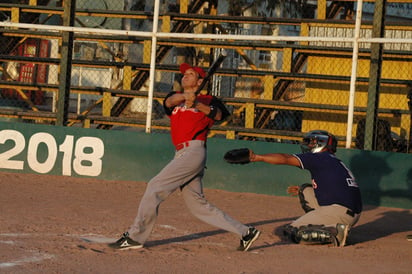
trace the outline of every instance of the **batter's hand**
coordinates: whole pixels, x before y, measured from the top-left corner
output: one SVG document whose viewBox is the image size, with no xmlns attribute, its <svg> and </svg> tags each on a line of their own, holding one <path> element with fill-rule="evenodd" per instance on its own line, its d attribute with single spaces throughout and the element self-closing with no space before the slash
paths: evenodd
<svg viewBox="0 0 412 274">
<path fill-rule="evenodd" d="M 187 107 L 191 107 L 193 106 L 196 99 L 196 94 L 193 92 L 184 92 L 183 95 L 185 99 L 185 104 Z"/>
<path fill-rule="evenodd" d="M 299 192 L 300 187 L 298 186 L 289 186 L 287 189 L 287 193 L 292 196 L 296 196 L 300 193 Z"/>
</svg>

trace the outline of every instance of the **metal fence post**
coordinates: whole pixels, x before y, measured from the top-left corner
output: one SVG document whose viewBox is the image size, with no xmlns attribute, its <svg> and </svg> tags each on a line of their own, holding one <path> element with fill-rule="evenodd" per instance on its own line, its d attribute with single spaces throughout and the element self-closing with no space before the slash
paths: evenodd
<svg viewBox="0 0 412 274">
<path fill-rule="evenodd" d="M 371 46 L 370 75 L 369 79 L 368 98 L 366 116 L 364 143 L 364 150 L 371 150 L 375 149 L 376 143 L 378 122 L 377 124 L 378 117 L 379 95 L 382 63 L 383 47 L 383 43 L 372 43 Z M 385 12 L 386 0 L 376 0 L 375 5 L 373 22 L 372 37 L 375 38 L 380 38 L 384 37 L 385 19 Z"/>
<path fill-rule="evenodd" d="M 73 43 L 73 37 L 74 35 L 72 31 L 64 31 L 62 35 L 61 62 L 60 62 L 59 89 L 57 107 L 57 114 L 56 125 L 62 126 L 66 126 L 68 121 L 68 109 L 70 96 L 71 74 L 72 61 Z M 71 0 L 69 1 L 64 1 L 64 5 L 63 24 L 65 26 L 74 26 L 75 10 L 75 0 Z"/>
</svg>

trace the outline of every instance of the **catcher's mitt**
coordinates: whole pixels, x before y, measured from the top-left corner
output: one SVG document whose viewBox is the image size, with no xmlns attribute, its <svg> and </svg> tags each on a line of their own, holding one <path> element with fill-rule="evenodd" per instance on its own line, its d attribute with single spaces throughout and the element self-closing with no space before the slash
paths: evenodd
<svg viewBox="0 0 412 274">
<path fill-rule="evenodd" d="M 241 148 L 239 149 L 234 149 L 226 152 L 224 156 L 224 160 L 229 163 L 234 164 L 245 164 L 250 163 L 250 150 L 247 148 Z"/>
</svg>

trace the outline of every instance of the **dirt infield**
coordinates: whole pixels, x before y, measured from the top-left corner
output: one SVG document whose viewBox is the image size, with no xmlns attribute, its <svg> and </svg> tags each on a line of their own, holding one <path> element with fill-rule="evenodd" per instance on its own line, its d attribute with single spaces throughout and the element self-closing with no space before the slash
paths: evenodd
<svg viewBox="0 0 412 274">
<path fill-rule="evenodd" d="M 230 192 L 206 189 L 206 197 L 213 203 L 243 222 L 257 226 L 263 233 L 248 252 L 236 251 L 239 241 L 235 235 L 212 227 L 197 220 L 187 210 L 178 191 L 161 205 L 158 221 L 146 248 L 138 250 L 114 251 L 106 248 L 106 243 L 116 240 L 127 228 L 135 216 L 139 200 L 145 189 L 145 183 L 125 181 L 118 182 L 57 176 L 6 173 L 0 174 L 0 273 L 412 273 L 412 242 L 406 240 L 407 235 L 412 233 L 412 210 L 367 206 L 358 224 L 351 232 L 347 246 L 340 248 L 324 246 L 308 246 L 285 243 L 273 233 L 276 228 L 294 219 L 302 213 L 296 198 Z"/>
</svg>

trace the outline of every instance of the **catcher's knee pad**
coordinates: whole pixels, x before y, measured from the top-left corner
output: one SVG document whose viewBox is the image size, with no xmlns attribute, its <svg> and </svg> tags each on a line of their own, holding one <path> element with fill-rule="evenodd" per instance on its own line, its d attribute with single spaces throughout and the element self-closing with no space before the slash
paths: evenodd
<svg viewBox="0 0 412 274">
<path fill-rule="evenodd" d="M 298 241 L 297 236 L 298 228 L 288 224 L 284 226 L 283 227 L 283 237 L 295 243 L 299 243 L 299 239 Z"/>
<path fill-rule="evenodd" d="M 300 203 L 302 208 L 305 212 L 306 213 L 310 211 L 314 210 L 314 208 L 310 207 L 305 199 L 303 192 L 305 188 L 310 187 L 312 188 L 312 185 L 308 183 L 304 183 L 306 184 L 302 184 L 299 188 L 299 192 L 298 192 Z"/>
<path fill-rule="evenodd" d="M 296 233 L 296 237 L 298 241 L 307 244 L 328 244 L 332 243 L 332 244 L 336 245 L 336 238 L 334 233 L 323 225 L 309 225 L 305 226 L 302 226 L 298 229 Z"/>
</svg>

